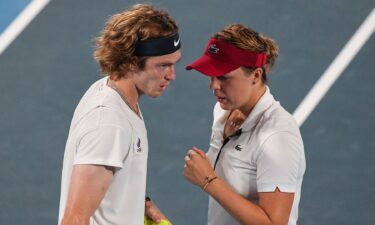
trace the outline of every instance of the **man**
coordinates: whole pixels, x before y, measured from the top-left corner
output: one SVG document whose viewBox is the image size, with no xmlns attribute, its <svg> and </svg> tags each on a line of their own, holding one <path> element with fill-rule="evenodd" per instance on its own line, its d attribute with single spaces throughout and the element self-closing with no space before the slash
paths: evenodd
<svg viewBox="0 0 375 225">
<path fill-rule="evenodd" d="M 144 214 L 156 222 L 166 218 L 151 201 L 145 201 L 146 178 L 148 149 L 147 134 L 141 111 L 138 105 L 138 101 L 141 95 L 156 97 L 161 96 L 171 81 L 175 79 L 174 66 L 181 57 L 180 49 L 181 45 L 176 24 L 173 20 L 165 11 L 157 10 L 150 5 L 140 4 L 131 7 L 126 11 L 115 15 L 110 18 L 97 41 L 95 56 L 105 77 L 94 83 L 83 96 L 75 111 L 72 121 L 66 146 L 63 167 L 59 219 L 59 225 L 120 225 L 124 224 L 139 225 L 144 224 Z"/>
</svg>

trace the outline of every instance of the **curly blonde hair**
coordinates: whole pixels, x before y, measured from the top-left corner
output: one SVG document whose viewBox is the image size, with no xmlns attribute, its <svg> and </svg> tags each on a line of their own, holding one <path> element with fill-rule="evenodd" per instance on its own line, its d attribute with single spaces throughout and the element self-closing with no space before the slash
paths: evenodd
<svg viewBox="0 0 375 225">
<path fill-rule="evenodd" d="M 266 53 L 267 57 L 267 61 L 263 68 L 264 72 L 262 76 L 263 81 L 266 82 L 267 80 L 266 74 L 270 72 L 278 56 L 278 47 L 275 41 L 268 37 L 264 36 L 260 34 L 254 30 L 244 25 L 240 24 L 231 24 L 219 32 L 213 35 L 213 37 L 219 40 L 232 44 L 237 47 L 242 49 L 252 51 L 258 53 Z M 255 68 L 246 68 L 251 71 Z"/>
<path fill-rule="evenodd" d="M 135 48 L 138 41 L 142 41 L 147 39 L 164 37 L 172 35 L 178 31 L 178 27 L 174 20 L 169 15 L 166 11 L 155 9 L 151 4 L 137 4 L 132 6 L 127 10 L 112 16 L 107 22 L 100 36 L 96 40 L 96 47 L 94 55 L 100 66 L 101 74 L 107 75 L 116 80 L 124 77 L 127 71 L 142 70 L 146 61 L 147 57 L 139 57 L 134 55 Z"/>
</svg>

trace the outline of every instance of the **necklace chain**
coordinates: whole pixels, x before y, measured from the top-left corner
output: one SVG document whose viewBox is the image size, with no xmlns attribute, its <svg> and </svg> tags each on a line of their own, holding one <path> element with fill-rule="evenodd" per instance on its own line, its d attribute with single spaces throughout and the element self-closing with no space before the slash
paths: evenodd
<svg viewBox="0 0 375 225">
<path fill-rule="evenodd" d="M 138 117 L 142 119 L 141 115 L 140 114 L 138 104 L 136 104 L 136 109 L 133 108 L 126 97 L 121 91 L 122 90 L 119 90 L 115 83 L 110 79 L 108 77 L 108 86 L 110 87 L 118 93 L 122 99 L 126 104 Z"/>
</svg>

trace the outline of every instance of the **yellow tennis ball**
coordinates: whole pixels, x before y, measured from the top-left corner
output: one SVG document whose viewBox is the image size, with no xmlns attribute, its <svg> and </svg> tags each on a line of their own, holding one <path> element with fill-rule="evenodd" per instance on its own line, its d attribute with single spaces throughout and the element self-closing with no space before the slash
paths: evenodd
<svg viewBox="0 0 375 225">
<path fill-rule="evenodd" d="M 161 220 L 160 223 L 156 223 L 149 218 L 145 216 L 144 219 L 144 225 L 172 225 L 169 221 L 165 220 Z"/>
</svg>

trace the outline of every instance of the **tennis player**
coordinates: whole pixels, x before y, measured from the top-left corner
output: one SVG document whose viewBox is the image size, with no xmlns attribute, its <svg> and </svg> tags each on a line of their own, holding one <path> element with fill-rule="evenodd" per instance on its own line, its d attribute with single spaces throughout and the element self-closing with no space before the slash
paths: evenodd
<svg viewBox="0 0 375 225">
<path fill-rule="evenodd" d="M 302 182 L 305 169 L 305 161 L 304 148 L 298 125 L 294 119 L 274 98 L 267 84 L 268 76 L 278 54 L 277 44 L 271 39 L 241 24 L 233 24 L 216 33 L 209 41 L 203 55 L 186 68 L 194 69 L 209 77 L 211 89 L 214 93 L 217 102 L 214 111 L 214 117 L 210 147 L 206 155 L 202 150 L 195 147 L 188 151 L 185 161 L 184 175 L 192 183 L 199 186 L 210 195 L 209 199 L 208 220 L 208 225 L 235 225 L 239 224 L 254 225 L 296 225 L 297 221 Z"/>
<path fill-rule="evenodd" d="M 168 220 L 149 199 L 145 203 L 146 180 L 148 149 L 148 142 L 144 119 L 138 104 L 139 98 L 143 95 L 158 97 L 162 95 L 175 77 L 174 67 L 181 57 L 180 48 L 181 44 L 176 23 L 165 11 L 159 10 L 150 5 L 144 4 L 137 4 L 125 11 L 112 16 L 108 21 L 96 43 L 95 57 L 99 64 L 104 77 L 92 84 L 80 101 L 74 113 L 65 150 L 62 175 L 59 220 L 59 225 L 143 225 L 145 214 L 155 222 Z"/>
</svg>

